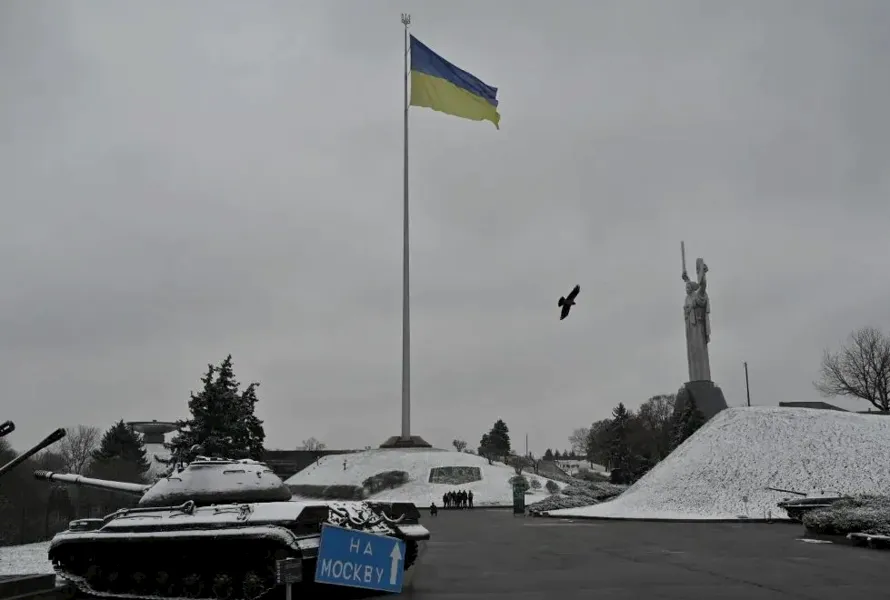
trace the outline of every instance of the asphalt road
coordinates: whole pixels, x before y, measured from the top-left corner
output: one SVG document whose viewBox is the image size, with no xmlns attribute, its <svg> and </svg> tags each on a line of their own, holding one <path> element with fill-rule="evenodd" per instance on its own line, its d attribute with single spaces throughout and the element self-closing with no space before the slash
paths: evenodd
<svg viewBox="0 0 890 600">
<path fill-rule="evenodd" d="M 477 509 L 470 511 L 441 511 L 436 519 L 424 514 L 423 522 L 433 534 L 399 598 L 442 600 L 622 599 L 739 600 L 794 598 L 806 599 L 876 598 L 885 596 L 890 586 L 890 553 L 842 545 L 799 542 L 804 529 L 798 524 L 697 524 L 585 521 L 568 522 L 554 519 L 515 517 L 509 511 Z"/>
</svg>

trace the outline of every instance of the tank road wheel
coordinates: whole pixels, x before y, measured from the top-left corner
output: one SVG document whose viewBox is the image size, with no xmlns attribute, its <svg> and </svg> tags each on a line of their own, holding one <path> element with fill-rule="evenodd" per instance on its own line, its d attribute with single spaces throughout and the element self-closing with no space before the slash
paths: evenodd
<svg viewBox="0 0 890 600">
<path fill-rule="evenodd" d="M 221 600 L 226 600 L 233 595 L 233 582 L 232 577 L 223 573 L 219 573 L 214 579 L 212 590 L 215 597 Z"/>
<path fill-rule="evenodd" d="M 264 590 L 262 579 L 253 571 L 249 571 L 245 574 L 242 586 L 243 598 L 246 600 L 251 600 L 259 596 Z"/>
<path fill-rule="evenodd" d="M 199 573 L 191 573 L 183 578 L 183 591 L 185 596 L 189 598 L 199 598 L 203 589 L 203 585 Z"/>
<path fill-rule="evenodd" d="M 155 588 L 157 595 L 168 596 L 172 595 L 172 587 L 169 574 L 165 571 L 158 571 L 154 577 Z"/>
</svg>

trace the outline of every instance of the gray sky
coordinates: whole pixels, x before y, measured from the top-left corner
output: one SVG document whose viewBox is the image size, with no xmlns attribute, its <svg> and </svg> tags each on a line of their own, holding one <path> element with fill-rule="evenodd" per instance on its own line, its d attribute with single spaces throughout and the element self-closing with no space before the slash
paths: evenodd
<svg viewBox="0 0 890 600">
<path fill-rule="evenodd" d="M 675 392 L 686 379 L 679 241 L 685 239 L 689 264 L 702 255 L 710 266 L 712 375 L 732 406 L 745 404 L 743 361 L 749 361 L 753 404 L 820 399 L 812 386 L 823 348 L 841 343 L 851 329 L 870 324 L 885 328 L 890 317 L 889 236 L 890 3 L 865 1 L 479 2 L 53 2 L 23 0 L 0 3 L 0 251 L 0 375 L 4 387 L 0 413 L 19 425 L 9 441 L 21 448 L 58 426 L 181 417 L 206 365 L 233 352 L 238 379 L 261 381 L 259 415 L 266 421 L 267 447 L 292 448 L 312 435 L 334 447 L 376 445 L 400 429 L 402 105 L 400 11 L 412 11 L 412 33 L 446 58 L 500 89 L 501 129 L 421 109 L 411 109 L 413 431 L 441 447 L 460 437 L 474 444 L 496 418 L 505 418 L 519 447 L 527 431 L 533 451 L 566 446 L 570 430 L 606 416 L 620 400 L 634 408 L 653 394 Z M 559 323 L 556 300 L 578 282 L 583 289 L 571 318 Z"/>
</svg>

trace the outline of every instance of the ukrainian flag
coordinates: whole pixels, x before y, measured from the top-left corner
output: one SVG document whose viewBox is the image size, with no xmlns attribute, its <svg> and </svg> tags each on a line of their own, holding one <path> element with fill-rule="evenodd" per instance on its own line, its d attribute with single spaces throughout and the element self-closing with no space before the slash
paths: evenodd
<svg viewBox="0 0 890 600">
<path fill-rule="evenodd" d="M 497 88 L 488 85 L 472 75 L 445 60 L 411 35 L 410 40 L 410 65 L 411 85 L 410 105 L 429 108 L 447 114 L 477 121 L 489 120 L 499 129 L 500 116 L 497 110 Z"/>
</svg>

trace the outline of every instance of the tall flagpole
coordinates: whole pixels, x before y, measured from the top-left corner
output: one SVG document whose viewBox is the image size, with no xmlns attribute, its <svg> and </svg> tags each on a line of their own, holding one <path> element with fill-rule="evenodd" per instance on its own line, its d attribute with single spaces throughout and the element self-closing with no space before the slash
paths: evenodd
<svg viewBox="0 0 890 600">
<path fill-rule="evenodd" d="M 401 434 L 402 440 L 411 440 L 410 425 L 410 299 L 409 276 L 409 196 L 408 153 L 408 111 L 409 107 L 408 84 L 409 73 L 408 62 L 408 29 L 411 20 L 409 14 L 401 13 L 401 21 L 404 27 L 404 162 L 403 185 L 403 291 L 402 338 L 402 413 Z"/>
</svg>

